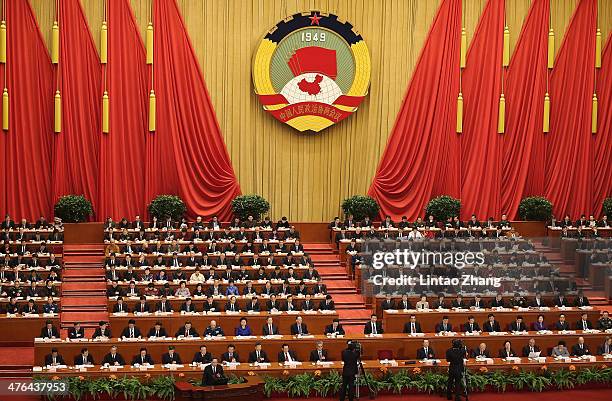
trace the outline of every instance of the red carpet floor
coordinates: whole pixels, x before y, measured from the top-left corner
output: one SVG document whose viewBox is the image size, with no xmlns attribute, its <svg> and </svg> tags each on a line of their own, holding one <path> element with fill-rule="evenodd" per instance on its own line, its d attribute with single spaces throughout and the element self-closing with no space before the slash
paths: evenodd
<svg viewBox="0 0 612 401">
<path fill-rule="evenodd" d="M 547 391 L 540 393 L 527 392 L 499 393 L 470 394 L 469 400 L 479 401 L 495 401 L 520 400 L 524 401 L 527 398 L 535 397 L 539 401 L 560 401 L 582 399 L 590 401 L 610 401 L 612 398 L 612 390 L 567 390 L 563 391 Z M 407 400 L 414 401 L 427 401 L 446 400 L 446 398 L 438 395 L 411 395 L 382 395 L 377 397 L 375 401 L 403 401 Z M 309 398 L 308 401 L 329 401 L 337 398 Z M 272 398 L 273 401 L 293 401 L 298 400 L 295 398 Z M 370 399 L 366 394 L 360 399 L 365 401 Z"/>
</svg>

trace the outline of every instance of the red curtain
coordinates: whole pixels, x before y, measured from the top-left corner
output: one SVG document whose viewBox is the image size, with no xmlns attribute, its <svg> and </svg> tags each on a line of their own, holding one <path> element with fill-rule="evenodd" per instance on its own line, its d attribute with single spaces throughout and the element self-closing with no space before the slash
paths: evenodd
<svg viewBox="0 0 612 401">
<path fill-rule="evenodd" d="M 83 194 L 94 204 L 94 214 L 97 210 L 98 196 L 99 155 L 101 128 L 100 123 L 102 93 L 101 88 L 101 64 L 95 47 L 79 0 L 61 0 L 59 4 L 60 45 L 59 80 L 62 102 L 62 132 L 55 135 L 55 150 L 53 164 L 53 204 L 61 196 L 67 194 Z"/>
<path fill-rule="evenodd" d="M 542 194 L 544 190 L 544 166 L 543 105 L 546 88 L 547 64 L 547 44 L 550 4 L 549 0 L 534 0 L 525 21 L 507 72 L 505 84 L 506 110 L 506 133 L 502 136 L 503 148 L 501 178 L 501 188 L 502 192 L 501 213 L 507 213 L 510 219 L 516 218 L 519 204 L 523 197 Z"/>
<path fill-rule="evenodd" d="M 550 131 L 546 136 L 546 195 L 554 205 L 554 213 L 560 216 L 566 214 L 575 217 L 582 213 L 590 214 L 593 203 L 593 174 L 591 126 L 591 109 L 594 84 L 594 63 L 597 5 L 597 0 L 581 0 L 572 18 L 563 42 L 556 58 L 550 81 L 551 107 Z"/>
<path fill-rule="evenodd" d="M 110 109 L 109 118 L 109 133 L 101 136 L 100 158 L 99 219 L 111 215 L 115 220 L 125 216 L 131 218 L 138 214 L 143 214 L 145 207 L 143 171 L 145 167 L 144 154 L 148 123 L 147 100 L 148 96 L 147 75 L 145 60 L 145 50 L 129 0 L 114 0 L 107 2 L 108 46 L 108 62 L 105 68 Z"/>
<path fill-rule="evenodd" d="M 34 14 L 27 0 L 4 1 L 4 16 L 7 26 L 7 51 L 6 80 L 9 96 L 9 130 L 1 133 L 6 155 L 6 164 L 1 175 L 3 180 L 0 207 L 3 214 L 6 210 L 15 218 L 26 218 L 30 220 L 38 218 L 41 214 L 47 216 L 51 214 L 51 198 L 52 115 L 51 100 L 53 95 L 53 72 L 45 44 L 40 34 Z M 4 81 L 4 70 L 0 74 Z"/>
<path fill-rule="evenodd" d="M 421 54 L 373 182 L 368 193 L 377 200 L 381 207 L 381 215 L 391 215 L 395 220 L 405 214 L 411 220 L 423 214 L 424 207 L 432 197 L 442 194 L 459 195 L 459 160 L 456 150 L 459 146 L 459 138 L 455 131 L 456 111 L 455 105 L 459 89 L 459 61 L 461 25 L 461 0 L 443 0 L 433 23 Z"/>
<path fill-rule="evenodd" d="M 501 203 L 501 178 L 502 134 L 497 134 L 498 107 L 501 90 L 504 18 L 504 0 L 488 0 L 467 53 L 466 67 L 462 77 L 464 104 L 464 131 L 461 137 L 461 182 L 462 218 L 466 219 L 474 212 L 480 220 L 499 215 Z"/>
<path fill-rule="evenodd" d="M 594 142 L 593 175 L 593 205 L 592 209 L 594 213 L 598 214 L 602 213 L 602 204 L 605 198 L 612 197 L 612 35 L 609 36 L 602 57 L 602 66 L 598 73 L 597 78 L 598 109 L 599 111 L 598 132 L 593 137 Z"/>
<path fill-rule="evenodd" d="M 146 199 L 150 200 L 159 194 L 178 194 L 186 202 L 189 217 L 218 215 L 222 219 L 229 219 L 231 215 L 231 201 L 240 191 L 203 77 L 194 51 L 175 0 L 154 0 L 154 85 L 157 102 L 157 130 L 149 135 L 147 142 Z"/>
</svg>

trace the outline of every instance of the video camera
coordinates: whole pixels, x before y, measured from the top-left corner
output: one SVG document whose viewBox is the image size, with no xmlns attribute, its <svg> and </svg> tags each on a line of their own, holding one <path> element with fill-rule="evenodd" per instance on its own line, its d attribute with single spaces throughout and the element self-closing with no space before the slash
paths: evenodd
<svg viewBox="0 0 612 401">
<path fill-rule="evenodd" d="M 361 353 L 362 347 L 361 343 L 358 342 L 358 341 L 350 340 L 352 341 L 348 341 L 347 344 L 349 350 L 354 351 Z"/>
</svg>

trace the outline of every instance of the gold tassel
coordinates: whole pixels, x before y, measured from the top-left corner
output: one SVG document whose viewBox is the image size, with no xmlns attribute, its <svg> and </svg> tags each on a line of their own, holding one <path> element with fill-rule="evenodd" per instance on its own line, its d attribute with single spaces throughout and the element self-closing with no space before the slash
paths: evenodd
<svg viewBox="0 0 612 401">
<path fill-rule="evenodd" d="M 102 132 L 105 133 L 109 133 L 109 98 L 108 93 L 109 92 L 105 91 L 104 92 L 102 100 Z"/>
<path fill-rule="evenodd" d="M 546 92 L 544 101 L 543 120 L 543 132 L 547 134 L 550 130 L 550 98 L 548 92 L 547 94 Z"/>
<path fill-rule="evenodd" d="M 555 40 L 554 31 L 552 28 L 549 30 L 548 39 L 548 47 L 547 66 L 550 70 L 554 67 L 555 45 Z"/>
<path fill-rule="evenodd" d="M 61 101 L 61 97 L 60 92 L 61 91 L 57 90 L 55 95 L 54 102 L 54 132 L 56 133 L 60 133 L 62 128 L 62 120 Z"/>
<path fill-rule="evenodd" d="M 59 56 L 60 50 L 59 52 L 60 42 L 60 35 L 59 26 L 57 21 L 54 21 L 52 29 L 52 35 L 51 56 L 51 60 L 53 64 L 58 64 L 59 60 Z"/>
<path fill-rule="evenodd" d="M 9 129 L 9 97 L 8 90 L 5 86 L 2 97 L 2 129 L 6 131 L 7 130 Z"/>
<path fill-rule="evenodd" d="M 602 44 L 602 34 L 600 29 L 598 28 L 596 33 L 595 52 L 595 67 L 597 68 L 601 68 Z"/>
<path fill-rule="evenodd" d="M 501 134 L 505 132 L 505 98 L 503 92 L 500 97 L 499 104 L 498 123 L 497 132 Z"/>
<path fill-rule="evenodd" d="M 593 94 L 592 105 L 592 131 L 591 129 L 592 134 L 596 134 L 597 133 L 598 123 L 598 101 L 596 93 Z"/>
<path fill-rule="evenodd" d="M 100 36 L 100 59 L 102 64 L 106 64 L 107 63 L 108 55 L 108 33 L 107 24 L 105 20 L 102 24 Z"/>
<path fill-rule="evenodd" d="M 153 24 L 149 23 L 146 33 L 146 63 L 149 64 L 153 64 L 153 48 L 154 50 L 153 43 L 154 37 Z"/>
<path fill-rule="evenodd" d="M 0 22 L 0 63 L 6 63 L 7 55 L 7 39 L 6 20 L 5 22 L 4 20 Z"/>
<path fill-rule="evenodd" d="M 151 90 L 149 100 L 149 131 L 155 131 L 156 129 L 156 99 L 154 90 Z"/>
<path fill-rule="evenodd" d="M 460 68 L 465 68 L 466 66 L 466 62 L 467 42 L 467 33 L 465 29 L 466 28 L 462 28 L 461 34 L 460 55 Z"/>
<path fill-rule="evenodd" d="M 504 29 L 503 38 L 503 64 L 504 68 L 509 66 L 510 58 L 510 32 L 508 27 L 507 25 Z"/>
<path fill-rule="evenodd" d="M 462 133 L 463 131 L 463 100 L 462 93 L 460 92 L 457 99 L 457 107 L 456 128 L 456 132 L 458 133 Z"/>
</svg>

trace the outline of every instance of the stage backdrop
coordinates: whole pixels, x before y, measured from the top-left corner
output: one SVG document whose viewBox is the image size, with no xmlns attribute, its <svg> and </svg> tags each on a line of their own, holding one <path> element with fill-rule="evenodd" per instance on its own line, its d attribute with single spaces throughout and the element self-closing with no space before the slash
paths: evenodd
<svg viewBox="0 0 612 401">
<path fill-rule="evenodd" d="M 342 199 L 351 195 L 368 191 L 398 114 L 414 69 L 440 4 L 438 0 L 299 0 L 239 1 L 213 0 L 202 1 L 178 0 L 179 9 L 202 71 L 227 149 L 242 192 L 261 194 L 270 200 L 274 218 L 285 214 L 292 220 L 315 221 L 326 220 L 338 213 Z M 252 53 L 265 31 L 287 15 L 310 9 L 333 12 L 353 23 L 362 34 L 370 49 L 372 58 L 372 84 L 370 93 L 358 112 L 349 119 L 317 135 L 299 134 L 269 117 L 261 108 L 252 90 L 250 71 Z M 551 25 L 555 31 L 557 52 L 579 0 L 551 0 Z M 530 6 L 531 0 L 506 1 L 505 20 L 510 29 L 510 46 L 513 51 Z M 462 5 L 462 21 L 470 43 L 487 0 L 463 0 Z M 104 13 L 102 0 L 81 0 L 83 8 L 97 50 L 100 46 L 99 31 Z M 30 0 L 43 36 L 49 47 L 54 9 L 52 0 Z M 131 0 L 134 15 L 142 36 L 153 16 L 152 0 Z M 599 0 L 599 24 L 606 39 L 612 26 L 612 12 L 607 0 Z M 407 146 L 405 151 L 408 156 L 425 150 Z"/>
</svg>

